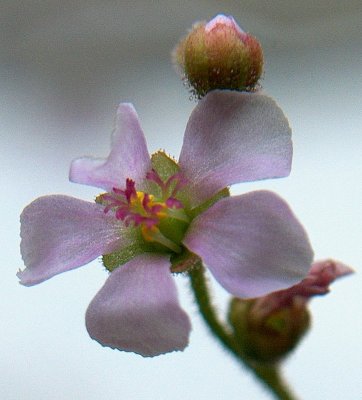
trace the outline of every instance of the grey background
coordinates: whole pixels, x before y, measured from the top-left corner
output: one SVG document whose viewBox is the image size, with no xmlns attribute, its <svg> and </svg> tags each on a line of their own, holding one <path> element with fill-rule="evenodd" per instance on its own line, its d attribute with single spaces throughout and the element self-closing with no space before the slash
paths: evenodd
<svg viewBox="0 0 362 400">
<path fill-rule="evenodd" d="M 20 287 L 15 276 L 17 269 L 23 267 L 19 251 L 19 214 L 24 206 L 41 194 L 62 193 L 89 200 L 97 194 L 96 189 L 70 184 L 67 179 L 70 160 L 81 155 L 107 156 L 115 109 L 120 101 L 131 101 L 138 111 L 151 151 L 164 148 L 174 156 L 178 155 L 186 122 L 194 105 L 171 65 L 170 52 L 177 41 L 195 21 L 210 18 L 220 12 L 233 14 L 244 30 L 250 31 L 262 41 L 267 68 L 262 84 L 265 91 L 276 99 L 288 116 L 294 132 L 294 162 L 291 176 L 286 179 L 239 185 L 232 188 L 235 194 L 259 188 L 272 189 L 287 199 L 309 233 L 317 259 L 331 257 L 339 259 L 359 270 L 361 265 L 362 188 L 361 117 L 362 6 L 360 1 L 171 1 L 34 1 L 2 0 L 0 4 L 0 116 L 1 186 L 0 318 L 0 387 L 1 399 L 90 399 L 183 399 L 271 399 L 269 395 L 217 345 L 200 320 L 184 277 L 177 278 L 182 304 L 190 313 L 193 323 L 190 345 L 184 352 L 148 359 L 103 348 L 89 338 L 84 327 L 84 313 L 88 303 L 107 278 L 99 261 L 31 288 Z M 302 400 L 337 399 L 355 400 L 362 398 L 361 293 L 361 276 L 357 274 L 335 284 L 327 297 L 313 300 L 311 307 L 314 321 L 312 330 L 285 365 L 285 374 Z M 226 307 L 227 294 L 215 283 L 214 293 L 222 311 Z"/>
</svg>

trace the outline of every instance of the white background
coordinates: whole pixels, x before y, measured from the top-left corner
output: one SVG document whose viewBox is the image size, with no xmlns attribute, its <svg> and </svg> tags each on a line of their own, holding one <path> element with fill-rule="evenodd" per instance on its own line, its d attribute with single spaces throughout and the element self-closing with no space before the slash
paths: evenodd
<svg viewBox="0 0 362 400">
<path fill-rule="evenodd" d="M 333 285 L 331 294 L 312 301 L 313 328 L 298 349 L 284 365 L 285 374 L 300 399 L 356 400 L 362 398 L 361 291 L 362 156 L 361 3 L 357 1 L 336 2 L 332 1 L 186 1 L 32 1 L 2 0 L 0 7 L 0 153 L 1 222 L 0 283 L 0 393 L 3 400 L 120 399 L 190 400 L 195 399 L 261 400 L 271 398 L 210 336 L 199 317 L 184 277 L 177 278 L 182 303 L 194 321 L 190 345 L 185 351 L 149 359 L 104 348 L 88 337 L 84 324 L 84 313 L 89 302 L 107 278 L 99 261 L 52 279 L 36 287 L 26 288 L 19 285 L 15 273 L 23 266 L 19 251 L 19 216 L 22 208 L 35 198 L 44 194 L 63 193 L 91 201 L 98 190 L 69 183 L 67 179 L 70 160 L 83 155 L 107 156 L 116 105 L 123 100 L 132 102 L 138 111 L 151 151 L 164 148 L 175 157 L 179 154 L 185 124 L 194 104 L 173 70 L 169 55 L 178 38 L 197 20 L 210 18 L 219 12 L 233 14 L 243 28 L 260 38 L 265 50 L 266 72 L 262 83 L 265 91 L 276 99 L 288 117 L 294 133 L 294 162 L 291 176 L 286 179 L 239 185 L 232 188 L 235 194 L 259 188 L 273 189 L 287 200 L 308 231 L 318 260 L 330 256 L 354 267 L 357 273 Z M 228 296 L 214 284 L 214 292 L 222 310 Z"/>
</svg>

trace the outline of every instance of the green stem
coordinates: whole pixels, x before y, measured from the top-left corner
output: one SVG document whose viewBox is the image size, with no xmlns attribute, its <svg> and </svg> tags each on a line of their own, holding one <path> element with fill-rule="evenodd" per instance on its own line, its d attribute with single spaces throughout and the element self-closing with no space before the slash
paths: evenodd
<svg viewBox="0 0 362 400">
<path fill-rule="evenodd" d="M 244 360 L 243 361 L 248 367 L 252 369 L 254 373 L 273 394 L 276 399 L 285 400 L 296 400 L 296 397 L 292 394 L 290 390 L 282 378 L 279 370 L 276 366 L 262 365 L 256 365 L 252 366 Z"/>
<path fill-rule="evenodd" d="M 211 300 L 204 273 L 204 267 L 200 264 L 189 272 L 192 289 L 201 314 L 204 320 L 213 334 L 225 348 L 235 356 L 237 360 L 254 373 L 255 377 L 273 394 L 276 399 L 281 400 L 296 400 L 284 382 L 276 365 L 262 365 L 251 362 L 243 353 L 229 328 L 224 323 L 220 321 Z"/>
</svg>

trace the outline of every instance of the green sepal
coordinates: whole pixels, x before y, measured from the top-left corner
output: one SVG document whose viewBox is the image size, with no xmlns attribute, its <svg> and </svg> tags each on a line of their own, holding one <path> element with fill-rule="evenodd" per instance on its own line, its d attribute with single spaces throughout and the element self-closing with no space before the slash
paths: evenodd
<svg viewBox="0 0 362 400">
<path fill-rule="evenodd" d="M 151 155 L 151 163 L 152 167 L 157 173 L 164 183 L 167 179 L 178 172 L 179 172 L 179 167 L 176 161 L 165 153 L 165 152 L 161 150 Z"/>
<path fill-rule="evenodd" d="M 143 240 L 141 233 L 139 228 L 130 228 L 128 229 L 133 231 L 134 239 L 131 244 L 115 252 L 108 254 L 102 255 L 102 260 L 103 264 L 108 271 L 111 272 L 118 267 L 126 263 L 138 255 L 147 252 L 154 252 L 155 248 L 152 243 L 148 243 Z"/>
<path fill-rule="evenodd" d="M 161 150 L 151 155 L 151 164 L 152 168 L 158 175 L 164 183 L 172 176 L 176 174 L 179 170 L 179 167 L 175 160 L 169 156 L 163 151 Z M 146 187 L 147 191 L 152 194 L 157 198 L 162 198 L 161 188 L 157 184 L 150 180 L 147 180 Z M 169 189 L 171 190 L 174 188 L 172 187 Z M 173 183 L 176 185 L 176 182 Z"/>
<path fill-rule="evenodd" d="M 204 212 L 213 205 L 217 202 L 223 198 L 229 197 L 230 196 L 230 192 L 228 188 L 224 188 L 218 192 L 212 197 L 200 205 L 191 210 L 189 214 L 192 219 L 196 217 L 198 215 Z"/>
<path fill-rule="evenodd" d="M 97 195 L 95 199 L 95 203 L 103 205 L 104 202 L 103 197 L 106 193 L 102 193 L 102 194 Z"/>
</svg>

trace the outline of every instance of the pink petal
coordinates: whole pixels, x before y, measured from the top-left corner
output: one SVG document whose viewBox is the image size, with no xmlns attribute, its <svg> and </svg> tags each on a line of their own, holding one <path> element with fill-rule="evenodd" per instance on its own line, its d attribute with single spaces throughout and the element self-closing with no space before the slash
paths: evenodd
<svg viewBox="0 0 362 400">
<path fill-rule="evenodd" d="M 218 25 L 224 26 L 234 30 L 234 32 L 238 34 L 238 35 L 242 40 L 246 35 L 246 33 L 241 29 L 232 16 L 227 16 L 223 14 L 218 14 L 211 20 L 205 25 L 205 32 L 208 33 L 218 27 Z"/>
<path fill-rule="evenodd" d="M 295 284 L 305 277 L 311 265 L 313 254 L 306 234 L 303 228 L 284 201 L 276 195 L 267 191 L 258 191 L 239 196 L 226 198 L 221 200 L 195 219 L 187 232 L 183 242 L 191 251 L 199 255 L 222 286 L 232 294 L 238 297 L 255 297 L 288 287 Z"/>
<path fill-rule="evenodd" d="M 71 165 L 69 179 L 74 182 L 102 188 L 109 191 L 114 187 L 124 187 L 126 178 L 131 178 L 137 182 L 144 181 L 147 171 L 150 170 L 150 160 L 144 135 L 139 122 L 138 116 L 134 108 L 131 104 L 123 103 L 118 107 L 116 122 L 116 127 L 112 137 L 112 146 L 110 154 L 106 160 L 86 157 L 74 160 Z"/>
<path fill-rule="evenodd" d="M 322 260 L 314 262 L 311 267 L 308 277 L 318 277 L 322 280 L 328 285 L 338 278 L 354 273 L 354 270 L 348 266 L 340 262 L 330 259 Z"/>
<path fill-rule="evenodd" d="M 188 345 L 188 339 L 191 326 L 187 314 L 180 308 L 177 296 L 176 286 L 170 272 L 170 263 L 167 256 L 152 254 L 143 254 L 114 270 L 104 285 L 89 305 L 86 315 L 86 326 L 91 337 L 103 345 L 125 351 L 134 352 L 146 357 L 183 349 Z"/>
<path fill-rule="evenodd" d="M 286 118 L 281 110 L 272 99 L 264 95 L 253 93 L 243 93 L 225 90 L 221 91 L 216 90 L 209 93 L 200 101 L 192 113 L 187 126 L 179 162 L 182 170 L 190 181 L 189 191 L 193 205 L 197 205 L 209 198 L 215 193 L 229 185 L 242 182 L 287 176 L 290 172 L 292 155 L 291 131 Z"/>
<path fill-rule="evenodd" d="M 299 301 L 299 304 L 306 303 L 311 297 L 319 295 L 326 295 L 329 291 L 329 285 L 337 279 L 350 274 L 354 272 L 351 268 L 337 261 L 329 259 L 321 261 L 314 262 L 306 278 L 297 284 L 287 289 L 274 292 L 266 296 L 257 299 L 253 307 L 253 314 L 257 313 L 260 318 L 261 318 L 279 309 L 292 306 L 295 301 Z"/>
<path fill-rule="evenodd" d="M 294 294 L 306 297 L 307 298 L 316 295 L 322 295 L 329 292 L 329 285 L 339 278 L 354 273 L 353 269 L 340 262 L 329 259 L 325 260 L 319 261 L 313 263 L 308 275 L 304 280 L 294 287 Z"/>
<path fill-rule="evenodd" d="M 67 196 L 55 195 L 39 198 L 26 207 L 21 216 L 21 252 L 26 268 L 18 273 L 21 284 L 28 286 L 40 283 L 58 274 L 81 266 L 103 254 L 109 253 L 119 247 L 128 243 L 131 239 L 123 233 L 125 229 L 114 217 L 104 214 L 102 207 L 94 203 L 90 203 Z"/>
</svg>

